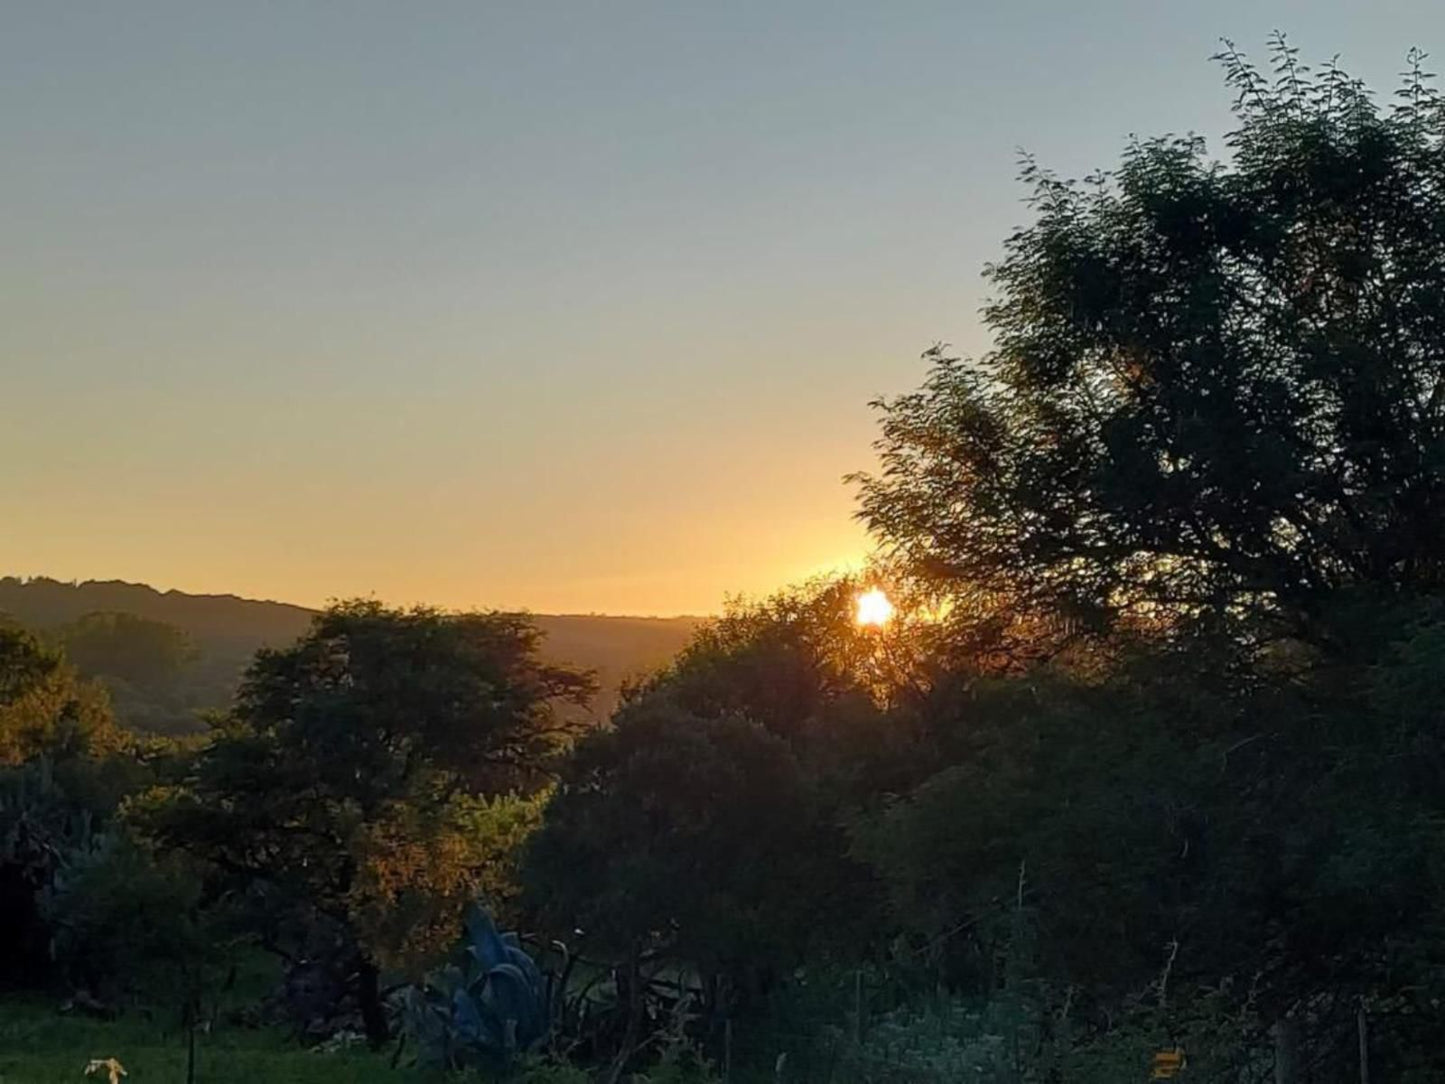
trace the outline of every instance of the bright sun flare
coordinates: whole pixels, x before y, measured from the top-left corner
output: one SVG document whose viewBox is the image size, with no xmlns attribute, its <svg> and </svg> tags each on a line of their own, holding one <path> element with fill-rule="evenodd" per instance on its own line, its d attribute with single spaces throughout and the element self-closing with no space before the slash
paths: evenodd
<svg viewBox="0 0 1445 1084">
<path fill-rule="evenodd" d="M 874 588 L 857 596 L 856 621 L 860 626 L 883 626 L 891 619 L 895 608 L 881 589 Z"/>
</svg>

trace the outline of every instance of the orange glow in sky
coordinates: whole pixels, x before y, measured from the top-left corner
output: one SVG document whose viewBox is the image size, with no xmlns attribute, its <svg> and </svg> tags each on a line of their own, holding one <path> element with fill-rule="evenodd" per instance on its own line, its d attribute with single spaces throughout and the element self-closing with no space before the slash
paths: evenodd
<svg viewBox="0 0 1445 1084">
<path fill-rule="evenodd" d="M 921 352 L 937 341 L 977 358 L 991 343 L 976 314 L 990 290 L 978 274 L 1015 226 L 1033 217 L 1015 180 L 1019 146 L 1066 176 L 1111 163 L 1131 132 L 1228 130 L 1230 102 L 1208 57 L 1221 31 L 1262 44 L 1281 18 L 1255 2 L 990 5 L 931 4 L 899 19 L 888 5 L 455 4 L 424 20 L 399 3 L 306 4 L 283 20 L 266 4 L 160 4 L 150 18 L 105 0 L 5 5 L 0 87 L 20 108 L 0 111 L 6 263 L 0 267 L 0 481 L 0 575 L 112 579 L 313 605 L 363 594 L 396 604 L 662 615 L 717 612 L 728 595 L 761 596 L 870 551 L 845 473 L 876 468 L 874 400 L 918 387 Z M 1393 79 L 1402 42 L 1445 42 L 1445 5 L 1316 5 L 1299 24 L 1306 57 L 1348 45 L 1352 72 Z M 1049 57 L 1019 81 L 1019 50 Z M 858 620 L 887 621 L 881 591 Z"/>
</svg>

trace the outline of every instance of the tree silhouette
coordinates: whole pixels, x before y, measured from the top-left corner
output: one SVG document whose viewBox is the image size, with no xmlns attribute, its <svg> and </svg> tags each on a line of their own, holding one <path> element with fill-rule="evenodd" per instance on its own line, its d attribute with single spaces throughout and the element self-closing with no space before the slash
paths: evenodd
<svg viewBox="0 0 1445 1084">
<path fill-rule="evenodd" d="M 1035 220 L 1009 237 L 1004 258 L 987 271 L 997 296 L 984 310 L 996 347 L 975 363 L 936 347 L 925 355 L 932 369 L 921 390 L 882 403 L 881 471 L 857 477 L 863 520 L 920 578 L 1087 627 L 1209 616 L 1271 615 L 1299 634 L 1318 635 L 1319 603 L 1333 590 L 1358 584 L 1433 593 L 1445 585 L 1440 539 L 1445 514 L 1445 108 L 1415 52 L 1394 106 L 1385 109 L 1334 63 L 1313 73 L 1277 38 L 1271 75 L 1256 70 L 1231 44 L 1221 56 L 1240 126 L 1226 140 L 1228 159 L 1214 161 L 1196 135 L 1134 141 L 1115 170 L 1073 182 L 1024 162 Z"/>
</svg>

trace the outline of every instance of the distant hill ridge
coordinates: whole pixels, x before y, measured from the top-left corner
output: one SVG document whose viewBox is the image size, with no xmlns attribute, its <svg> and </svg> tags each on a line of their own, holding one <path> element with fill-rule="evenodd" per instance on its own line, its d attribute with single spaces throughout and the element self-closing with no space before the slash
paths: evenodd
<svg viewBox="0 0 1445 1084">
<path fill-rule="evenodd" d="M 257 648 L 287 645 L 305 632 L 317 610 L 288 603 L 249 599 L 231 595 L 193 594 L 174 590 L 160 591 L 148 585 L 117 580 L 69 582 L 43 577 L 0 577 L 0 612 L 41 631 L 68 624 L 91 612 L 127 613 L 173 625 L 185 631 L 201 650 L 201 665 L 228 691 Z M 542 652 L 550 660 L 596 670 L 602 690 L 593 709 L 604 716 L 615 705 L 617 689 L 624 679 L 654 670 L 668 662 L 683 647 L 704 619 L 565 614 L 532 614 L 533 619 L 545 636 Z"/>
<path fill-rule="evenodd" d="M 0 610 L 28 625 L 47 627 L 67 623 L 93 612 L 123 612 L 176 625 L 198 640 L 243 638 L 275 645 L 293 640 L 305 630 L 316 611 L 293 604 L 247 599 L 232 595 L 193 594 L 172 590 L 162 592 L 146 584 L 118 580 L 66 582 L 44 577 L 23 578 L 8 576 L 0 579 Z"/>
</svg>

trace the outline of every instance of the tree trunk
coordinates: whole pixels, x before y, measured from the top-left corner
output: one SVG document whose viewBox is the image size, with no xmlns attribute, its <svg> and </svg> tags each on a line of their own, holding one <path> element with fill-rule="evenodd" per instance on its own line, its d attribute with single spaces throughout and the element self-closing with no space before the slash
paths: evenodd
<svg viewBox="0 0 1445 1084">
<path fill-rule="evenodd" d="M 640 952 L 635 946 L 625 966 L 626 986 L 627 1022 L 620 1050 L 604 1078 L 604 1084 L 618 1084 L 626 1067 L 636 1047 L 642 1018 L 642 1002 Z"/>
<path fill-rule="evenodd" d="M 379 986 L 379 971 L 374 963 L 363 956 L 358 964 L 358 1000 L 366 1036 L 373 1047 L 379 1047 L 388 1041 L 390 1034 Z"/>
</svg>

